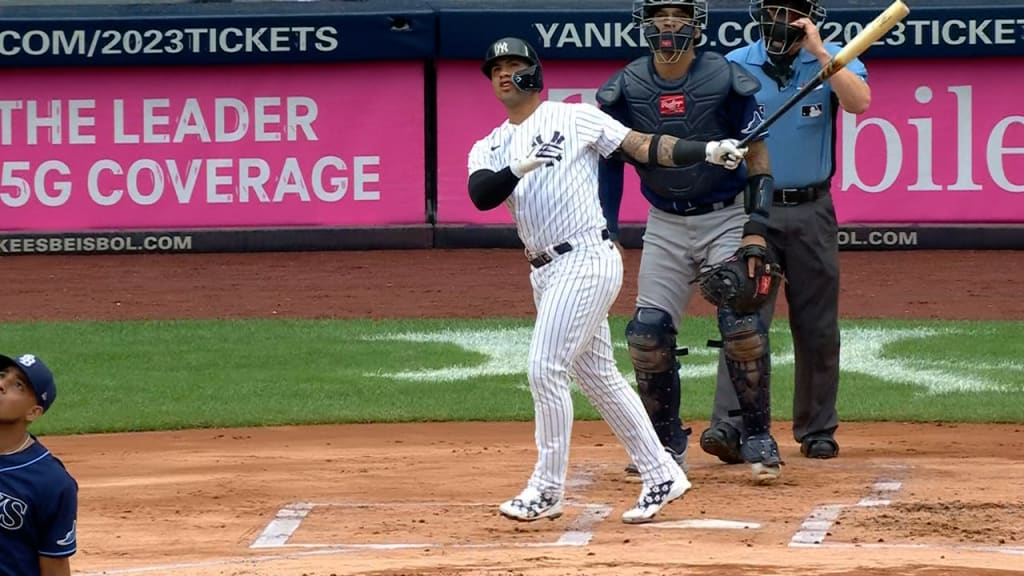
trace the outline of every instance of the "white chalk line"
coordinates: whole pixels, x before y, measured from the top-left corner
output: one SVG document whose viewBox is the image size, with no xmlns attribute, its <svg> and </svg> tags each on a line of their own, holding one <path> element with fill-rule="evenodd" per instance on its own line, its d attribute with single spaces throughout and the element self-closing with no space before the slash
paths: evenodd
<svg viewBox="0 0 1024 576">
<path fill-rule="evenodd" d="M 288 505 L 278 511 L 274 519 L 272 519 L 250 547 L 255 549 L 262 548 L 274 548 L 285 544 L 299 527 L 302 521 L 314 508 L 316 504 L 299 502 Z"/>
<path fill-rule="evenodd" d="M 789 543 L 789 547 L 814 548 L 847 548 L 950 550 L 989 552 L 1017 555 L 1024 555 L 1024 547 L 984 545 L 928 544 L 902 543 L 880 543 L 826 542 L 828 532 L 843 510 L 851 508 L 889 507 L 903 485 L 900 481 L 889 479 L 879 479 L 873 484 L 871 493 L 854 504 L 827 504 L 816 507 L 805 519 Z"/>
<path fill-rule="evenodd" d="M 417 502 L 400 501 L 396 502 L 301 502 L 290 504 L 279 510 L 275 516 L 251 545 L 250 549 L 280 548 L 289 546 L 288 542 L 314 508 L 335 507 L 361 509 L 387 508 L 472 507 L 492 507 L 494 503 L 470 502 L 421 501 Z M 584 509 L 557 541 L 549 543 L 540 543 L 539 546 L 583 546 L 591 541 L 594 526 L 608 516 L 612 507 L 604 505 L 577 504 L 567 498 L 565 505 Z M 467 547 L 472 545 L 462 544 L 420 543 L 356 545 L 341 543 L 325 544 L 301 545 L 305 547 L 313 546 L 337 549 L 362 549 L 385 550 L 428 547 Z M 585 469 L 576 470 L 567 478 L 566 487 L 575 491 L 584 489 L 593 483 L 593 473 Z M 489 543 L 481 547 L 501 547 L 501 543 Z"/>
<path fill-rule="evenodd" d="M 855 548 L 878 549 L 910 549 L 933 550 L 968 551 L 1007 554 L 1014 555 L 1024 555 L 1024 547 L 980 545 L 936 544 L 890 543 L 865 543 L 843 542 L 826 542 L 819 544 L 791 544 L 792 547 L 805 547 L 838 548 L 848 549 Z"/>
<path fill-rule="evenodd" d="M 805 519 L 790 541 L 790 546 L 814 546 L 823 544 L 831 527 L 844 509 L 852 507 L 864 507 L 887 506 L 899 491 L 902 486 L 901 482 L 890 479 L 879 479 L 874 482 L 871 493 L 868 497 L 862 498 L 856 505 L 836 504 L 827 504 L 816 507 Z"/>
</svg>

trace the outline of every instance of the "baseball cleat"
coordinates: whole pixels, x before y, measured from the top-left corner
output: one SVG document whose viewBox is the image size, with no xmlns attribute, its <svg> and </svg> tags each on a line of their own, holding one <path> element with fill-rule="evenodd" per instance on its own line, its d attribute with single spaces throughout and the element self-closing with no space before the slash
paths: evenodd
<svg viewBox="0 0 1024 576">
<path fill-rule="evenodd" d="M 654 485 L 644 485 L 642 493 L 634 507 L 623 513 L 622 522 L 629 524 L 639 524 L 651 522 L 656 514 L 665 506 L 672 501 L 682 497 L 687 490 L 692 486 L 685 474 L 681 473 L 676 479 Z"/>
<path fill-rule="evenodd" d="M 498 509 L 502 515 L 508 518 L 519 521 L 533 521 L 545 518 L 553 520 L 562 515 L 562 503 L 560 497 L 548 494 L 543 494 L 535 488 L 527 487 L 516 497 L 501 504 Z"/>
<path fill-rule="evenodd" d="M 719 423 L 707 429 L 701 434 L 700 443 L 702 450 L 707 453 L 716 456 L 721 461 L 727 464 L 737 464 L 745 461 L 740 454 L 740 433 L 733 427 L 724 423 Z"/>
<path fill-rule="evenodd" d="M 763 433 L 749 437 L 741 444 L 741 453 L 746 461 L 751 464 L 752 477 L 757 484 L 771 484 L 781 476 L 781 467 L 782 461 L 778 451 L 777 443 L 769 433 Z"/>
<path fill-rule="evenodd" d="M 770 484 L 776 481 L 781 475 L 781 468 L 778 464 L 774 465 L 767 465 L 763 463 L 755 463 L 751 464 L 752 476 L 755 482 L 759 484 Z"/>
</svg>

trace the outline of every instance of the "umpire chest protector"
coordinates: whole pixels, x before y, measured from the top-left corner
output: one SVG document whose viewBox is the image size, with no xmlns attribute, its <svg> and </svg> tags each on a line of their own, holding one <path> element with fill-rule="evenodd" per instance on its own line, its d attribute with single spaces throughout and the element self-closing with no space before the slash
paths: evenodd
<svg viewBox="0 0 1024 576">
<path fill-rule="evenodd" d="M 699 53 L 684 78 L 670 81 L 657 77 L 650 55 L 634 60 L 602 86 L 597 95 L 598 102 L 604 107 L 615 109 L 623 114 L 629 127 L 639 132 L 667 134 L 681 138 L 706 141 L 737 137 L 735 127 L 743 118 L 725 118 L 725 102 L 732 90 L 744 96 L 756 93 L 761 84 L 738 65 L 729 63 L 721 54 Z M 697 201 L 718 191 L 724 181 L 730 179 L 729 170 L 703 162 L 676 167 L 648 166 L 634 163 L 642 183 L 657 195 L 673 200 Z"/>
</svg>

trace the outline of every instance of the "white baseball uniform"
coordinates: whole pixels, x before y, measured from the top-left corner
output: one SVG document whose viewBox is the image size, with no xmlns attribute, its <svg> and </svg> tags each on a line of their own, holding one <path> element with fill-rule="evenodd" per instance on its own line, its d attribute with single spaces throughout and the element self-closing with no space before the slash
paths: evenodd
<svg viewBox="0 0 1024 576">
<path fill-rule="evenodd" d="M 605 419 L 637 465 L 645 484 L 657 484 L 678 478 L 683 472 L 662 447 L 638 396 L 616 367 L 607 315 L 621 288 L 623 276 L 622 256 L 611 241 L 601 238 L 605 223 L 598 195 L 598 155 L 608 156 L 617 149 L 630 130 L 592 105 L 545 101 L 522 124 L 514 125 L 507 120 L 474 145 L 469 155 L 469 174 L 482 169 L 499 172 L 517 158 L 524 158 L 535 145 L 564 137 L 562 158 L 550 166 L 543 166 L 525 174 L 505 203 L 513 218 L 529 259 L 546 252 L 553 260 L 530 272 L 537 315 L 529 353 L 529 382 L 534 401 L 538 460 L 528 485 L 544 492 L 562 494 L 567 472 L 574 411 L 569 385 L 570 373 L 586 396 Z M 553 247 L 567 241 L 573 249 L 558 256 Z"/>
</svg>

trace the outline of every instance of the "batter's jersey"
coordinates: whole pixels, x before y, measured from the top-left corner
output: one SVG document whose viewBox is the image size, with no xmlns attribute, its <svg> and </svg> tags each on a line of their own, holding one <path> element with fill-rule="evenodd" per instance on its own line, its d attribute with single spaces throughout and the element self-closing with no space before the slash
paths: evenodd
<svg viewBox="0 0 1024 576">
<path fill-rule="evenodd" d="M 0 457 L 0 576 L 39 576 L 39 556 L 68 557 L 76 553 L 77 483 L 65 468 L 62 462 L 37 441 L 33 445 L 19 453 Z"/>
<path fill-rule="evenodd" d="M 803 187 L 829 180 L 835 171 L 835 117 L 839 109 L 838 100 L 827 80 L 812 91 L 784 115 L 773 125 L 771 135 L 766 141 L 771 161 L 771 170 L 777 188 Z M 766 74 L 762 66 L 769 60 L 762 41 L 730 51 L 725 57 L 742 65 L 761 82 L 761 88 L 756 97 L 766 116 L 771 114 L 815 77 L 822 67 L 817 58 L 805 50 L 800 51 L 793 64 L 794 75 L 781 90 L 776 81 Z M 859 59 L 854 59 L 845 68 L 867 81 L 867 69 Z M 833 56 L 842 48 L 834 43 L 825 43 L 826 50 Z"/>
<path fill-rule="evenodd" d="M 537 252 L 583 233 L 603 229 L 606 225 L 598 197 L 598 163 L 601 156 L 608 158 L 619 146 L 631 130 L 591 104 L 544 101 L 522 124 L 512 124 L 507 120 L 473 146 L 469 155 L 468 168 L 470 174 L 482 169 L 498 172 L 508 166 L 515 159 L 525 157 L 535 145 L 545 142 L 560 141 L 564 151 L 562 158 L 551 166 L 543 166 L 523 176 L 505 203 L 512 215 L 520 238 L 527 250 Z"/>
</svg>

